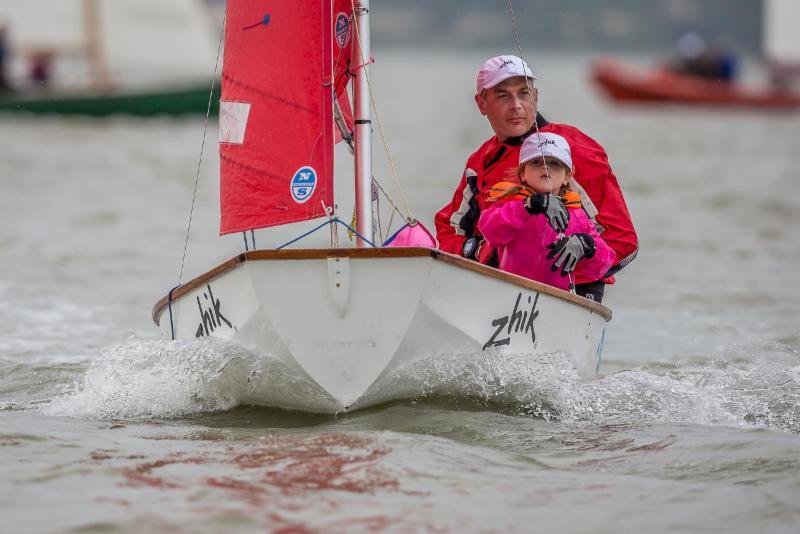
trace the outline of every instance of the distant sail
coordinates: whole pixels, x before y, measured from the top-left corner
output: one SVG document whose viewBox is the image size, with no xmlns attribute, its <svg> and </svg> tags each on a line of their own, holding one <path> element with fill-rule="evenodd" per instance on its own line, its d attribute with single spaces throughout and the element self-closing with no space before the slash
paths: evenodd
<svg viewBox="0 0 800 534">
<path fill-rule="evenodd" d="M 58 85 L 78 87 L 87 85 L 91 81 L 88 73 L 91 68 L 90 36 L 96 36 L 97 52 L 103 69 L 108 71 L 109 81 L 114 87 L 159 86 L 177 85 L 187 82 L 195 83 L 210 80 L 217 54 L 217 34 L 213 30 L 203 2 L 198 0 L 28 0 L 0 0 L 0 24 L 6 23 L 15 52 L 17 62 L 21 62 L 26 51 L 43 49 L 56 51 L 58 60 L 65 64 L 58 66 Z M 14 68 L 22 72 L 24 64 Z M 91 20 L 96 23 L 91 27 L 87 23 Z"/>
<path fill-rule="evenodd" d="M 102 4 L 102 32 L 105 43 L 106 60 L 113 81 L 124 81 L 126 86 L 139 85 L 152 80 L 175 82 L 179 80 L 190 81 L 210 81 L 216 60 L 219 34 L 214 28 L 201 0 L 105 0 Z"/>
<path fill-rule="evenodd" d="M 765 0 L 764 23 L 764 52 L 767 59 L 777 64 L 800 65 L 800 33 L 797 26 L 800 21 L 800 0 Z"/>
<path fill-rule="evenodd" d="M 333 145 L 334 141 L 333 108 L 333 17 L 331 0 L 302 0 L 267 2 L 228 0 L 220 114 L 220 170 L 221 234 L 279 225 L 325 216 L 325 207 L 333 205 Z"/>
</svg>

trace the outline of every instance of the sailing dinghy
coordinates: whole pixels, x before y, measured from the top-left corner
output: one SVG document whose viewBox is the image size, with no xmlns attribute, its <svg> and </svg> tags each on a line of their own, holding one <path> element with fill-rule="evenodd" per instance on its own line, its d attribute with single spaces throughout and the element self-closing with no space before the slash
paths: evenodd
<svg viewBox="0 0 800 534">
<path fill-rule="evenodd" d="M 172 290 L 153 308 L 153 318 L 168 338 L 189 339 L 206 336 L 239 346 L 249 354 L 280 364 L 280 374 L 291 387 L 275 388 L 253 381 L 248 403 L 333 414 L 420 395 L 420 384 L 408 371 L 421 362 L 462 355 L 482 354 L 489 359 L 524 354 L 530 366 L 543 365 L 553 355 L 567 359 L 582 377 L 593 377 L 598 368 L 605 325 L 612 315 L 608 308 L 573 294 L 479 264 L 429 247 L 397 246 L 399 237 L 387 246 L 373 246 L 370 99 L 368 91 L 369 4 L 368 0 L 299 0 L 268 3 L 228 0 L 220 114 L 220 158 L 221 234 L 240 232 L 315 218 L 332 218 L 334 122 L 354 128 L 356 248 L 249 250 Z M 350 121 L 344 80 L 353 76 L 354 120 Z M 402 238 L 421 228 L 412 222 L 399 232 Z M 419 243 L 419 239 L 406 239 L 405 244 Z"/>
<path fill-rule="evenodd" d="M 621 103 L 644 104 L 648 103 L 714 106 L 734 109 L 795 110 L 800 108 L 800 93 L 794 85 L 800 76 L 800 36 L 796 28 L 800 15 L 800 3 L 796 0 L 765 0 L 763 4 L 763 44 L 764 62 L 770 75 L 770 84 L 757 85 L 735 81 L 722 82 L 676 73 L 664 67 L 648 68 L 639 68 L 611 58 L 601 58 L 594 61 L 591 67 L 591 76 L 596 85 L 612 100 Z"/>
</svg>

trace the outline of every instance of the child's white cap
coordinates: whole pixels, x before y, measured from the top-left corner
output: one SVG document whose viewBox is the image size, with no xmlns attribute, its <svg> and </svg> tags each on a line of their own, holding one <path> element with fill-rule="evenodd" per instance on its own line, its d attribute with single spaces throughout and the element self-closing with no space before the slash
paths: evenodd
<svg viewBox="0 0 800 534">
<path fill-rule="evenodd" d="M 534 159 L 545 156 L 551 157 L 557 159 L 570 169 L 572 169 L 571 149 L 566 139 L 560 135 L 548 132 L 533 132 L 524 142 L 520 151 L 520 159 L 519 164 L 522 165 Z"/>
<path fill-rule="evenodd" d="M 507 79 L 518 76 L 522 76 L 535 80 L 536 78 L 525 61 L 518 57 L 513 55 L 501 55 L 489 59 L 484 62 L 479 71 L 477 78 L 476 94 L 481 94 L 482 91 L 496 86 Z"/>
</svg>

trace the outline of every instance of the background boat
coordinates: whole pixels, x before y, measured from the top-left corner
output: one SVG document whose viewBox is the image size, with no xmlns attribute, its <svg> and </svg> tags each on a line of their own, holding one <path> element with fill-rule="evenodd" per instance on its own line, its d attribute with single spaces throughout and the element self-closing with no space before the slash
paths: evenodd
<svg viewBox="0 0 800 534">
<path fill-rule="evenodd" d="M 671 103 L 739 108 L 790 109 L 800 107 L 800 95 L 779 87 L 750 87 L 737 82 L 724 82 L 708 80 L 693 76 L 678 74 L 666 68 L 638 68 L 610 58 L 602 58 L 594 61 L 591 66 L 591 78 L 600 89 L 614 101 L 622 103 Z"/>
<path fill-rule="evenodd" d="M 203 4 L 198 0 L 178 0 L 167 2 L 152 0 L 38 0 L 31 2 L 3 0 L 0 4 L 0 22 L 6 26 L 10 58 L 6 71 L 14 92 L 0 93 L 0 111 L 101 116 L 116 113 L 143 115 L 205 113 L 208 107 L 211 81 L 217 54 L 217 41 Z M 49 79 L 44 84 L 31 80 L 32 64 L 41 61 Z M 213 103 L 213 112 L 217 111 L 217 103 Z"/>
<path fill-rule="evenodd" d="M 800 106 L 800 92 L 792 86 L 800 74 L 800 35 L 797 31 L 797 23 L 800 18 L 800 3 L 793 0 L 765 0 L 763 4 L 762 65 L 767 74 L 768 82 L 760 85 L 738 80 L 717 80 L 680 73 L 674 68 L 667 65 L 649 68 L 633 66 L 611 58 L 602 58 L 594 61 L 591 66 L 591 77 L 597 87 L 613 100 L 622 103 L 675 103 L 736 108 L 777 109 L 792 109 Z"/>
</svg>

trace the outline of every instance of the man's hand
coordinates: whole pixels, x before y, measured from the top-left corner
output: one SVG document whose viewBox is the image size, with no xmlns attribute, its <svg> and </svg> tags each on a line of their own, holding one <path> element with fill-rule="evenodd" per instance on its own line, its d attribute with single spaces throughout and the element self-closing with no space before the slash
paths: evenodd
<svg viewBox="0 0 800 534">
<path fill-rule="evenodd" d="M 594 240 L 591 235 L 584 233 L 578 233 L 568 237 L 564 236 L 548 246 L 551 250 L 546 259 L 556 259 L 551 267 L 551 271 L 555 271 L 559 268 L 562 268 L 561 275 L 565 277 L 568 273 L 573 272 L 578 261 L 583 258 L 590 258 L 594 256 L 596 250 Z"/>
<path fill-rule="evenodd" d="M 550 225 L 555 232 L 562 232 L 566 230 L 569 220 L 569 213 L 559 197 L 550 193 L 538 193 L 523 200 L 524 206 L 527 211 L 532 214 L 544 214 L 547 218 Z"/>
<path fill-rule="evenodd" d="M 484 240 L 478 237 L 473 236 L 464 240 L 461 248 L 462 256 L 467 259 L 477 259 L 477 254 Z"/>
<path fill-rule="evenodd" d="M 465 240 L 462 246 L 462 256 L 468 259 L 476 260 L 479 263 L 494 267 L 499 267 L 498 252 L 496 248 L 490 245 L 482 238 L 473 236 Z"/>
</svg>

